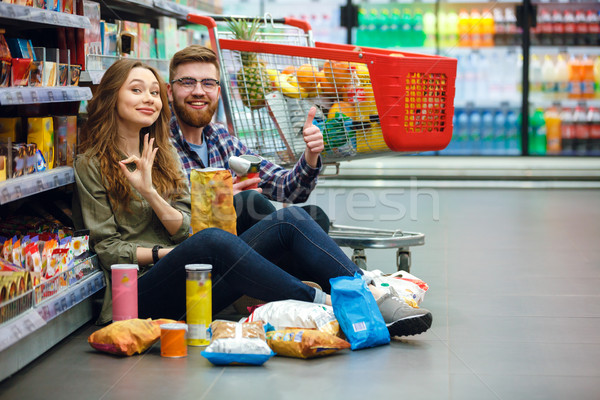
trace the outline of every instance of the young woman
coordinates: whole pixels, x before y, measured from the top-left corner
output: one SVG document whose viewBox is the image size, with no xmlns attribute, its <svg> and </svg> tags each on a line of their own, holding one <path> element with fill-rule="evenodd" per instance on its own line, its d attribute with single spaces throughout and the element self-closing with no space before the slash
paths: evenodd
<svg viewBox="0 0 600 400">
<path fill-rule="evenodd" d="M 164 82 L 153 68 L 135 60 L 123 59 L 115 63 L 106 71 L 88 108 L 88 121 L 84 129 L 86 136 L 74 165 L 77 190 L 74 205 L 75 222 L 90 230 L 91 243 L 103 269 L 107 272 L 114 263 L 139 264 L 138 301 L 140 317 L 183 319 L 185 314 L 185 264 L 205 263 L 213 265 L 213 312 L 217 313 L 244 294 L 267 301 L 292 299 L 331 305 L 330 295 L 305 284 L 300 279 L 312 279 L 328 291 L 330 278 L 363 273 L 303 210 L 296 207 L 285 208 L 260 221 L 239 237 L 218 229 L 206 229 L 190 236 L 190 194 L 177 156 L 169 141 L 168 123 L 170 115 Z M 388 294 L 382 295 L 370 285 L 392 336 L 420 334 L 431 326 L 431 315 L 427 310 L 412 308 L 403 301 Z M 110 322 L 110 293 L 108 289 L 100 323 Z"/>
</svg>

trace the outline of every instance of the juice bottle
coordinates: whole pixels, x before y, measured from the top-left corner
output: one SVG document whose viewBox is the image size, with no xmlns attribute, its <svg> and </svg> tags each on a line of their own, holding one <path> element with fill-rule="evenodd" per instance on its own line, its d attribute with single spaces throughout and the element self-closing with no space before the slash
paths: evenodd
<svg viewBox="0 0 600 400">
<path fill-rule="evenodd" d="M 396 44 L 393 41 L 393 32 L 389 28 L 390 16 L 390 12 L 388 8 L 383 8 L 379 10 L 376 26 L 377 26 L 377 35 L 376 46 L 386 48 L 392 47 Z"/>
<path fill-rule="evenodd" d="M 567 63 L 563 55 L 559 54 L 557 57 L 557 61 L 555 65 L 556 90 L 559 96 L 567 96 L 569 89 L 569 72 Z"/>
<path fill-rule="evenodd" d="M 594 62 L 593 66 L 593 70 L 595 85 L 595 89 L 597 94 L 600 94 L 600 56 L 597 56 Z"/>
<path fill-rule="evenodd" d="M 391 43 L 387 46 L 398 46 L 398 41 L 400 29 L 401 19 L 400 9 L 394 7 L 391 9 L 389 19 L 389 39 Z"/>
<path fill-rule="evenodd" d="M 582 74 L 582 68 L 580 60 L 573 55 L 572 55 L 568 63 L 569 77 L 569 98 L 580 98 L 582 94 L 581 80 Z"/>
<path fill-rule="evenodd" d="M 446 38 L 444 40 L 446 41 L 447 45 L 451 47 L 459 45 L 459 15 L 455 12 L 451 11 L 446 14 L 444 23 L 445 25 L 445 34 Z"/>
<path fill-rule="evenodd" d="M 553 63 L 549 55 L 545 55 L 541 70 L 542 78 L 542 91 L 545 93 L 554 93 L 556 90 L 556 83 L 555 68 Z"/>
<path fill-rule="evenodd" d="M 400 36 L 399 47 L 407 47 L 411 45 L 412 29 L 412 17 L 411 13 L 409 9 L 404 9 L 400 21 Z"/>
<path fill-rule="evenodd" d="M 585 98 L 594 98 L 595 93 L 594 82 L 594 66 L 592 60 L 585 55 L 581 62 L 581 80 L 582 96 Z"/>
<path fill-rule="evenodd" d="M 489 47 L 494 46 L 494 19 L 492 15 L 488 10 L 484 10 L 482 15 L 481 26 L 481 45 L 484 47 Z"/>
<path fill-rule="evenodd" d="M 470 16 L 470 22 L 469 24 L 471 36 L 471 46 L 476 48 L 481 47 L 482 43 L 481 32 L 482 34 L 482 20 L 480 12 L 476 9 L 472 9 Z"/>
<path fill-rule="evenodd" d="M 538 93 L 542 91 L 542 84 L 543 80 L 542 73 L 542 65 L 537 55 L 535 54 L 531 56 L 529 68 L 530 84 L 530 91 L 533 93 Z"/>
<path fill-rule="evenodd" d="M 358 27 L 356 33 L 356 44 L 359 46 L 367 46 L 368 27 L 368 23 L 367 10 L 361 6 L 358 10 Z"/>
<path fill-rule="evenodd" d="M 470 16 L 468 12 L 464 9 L 459 12 L 458 18 L 458 28 L 459 42 L 459 46 L 463 47 L 467 47 L 471 46 L 470 25 Z"/>
<path fill-rule="evenodd" d="M 546 153 L 555 155 L 560 154 L 561 150 L 561 122 L 559 114 L 555 107 L 551 107 L 546 111 L 544 115 L 546 127 Z"/>
</svg>

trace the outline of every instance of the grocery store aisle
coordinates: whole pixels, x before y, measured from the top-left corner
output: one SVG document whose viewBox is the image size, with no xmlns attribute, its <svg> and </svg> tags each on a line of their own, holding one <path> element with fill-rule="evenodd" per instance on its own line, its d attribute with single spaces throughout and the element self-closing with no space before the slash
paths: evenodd
<svg viewBox="0 0 600 400">
<path fill-rule="evenodd" d="M 96 327 L 88 324 L 20 372 L 0 383 L 0 399 L 135 399 L 158 398 L 189 399 L 358 399 L 362 398 L 437 399 L 597 399 L 600 392 L 600 280 L 600 190 L 480 189 L 446 189 L 396 187 L 395 181 L 387 181 L 378 188 L 319 188 L 315 198 L 339 224 L 402 229 L 426 233 L 426 246 L 412 248 L 412 272 L 430 284 L 423 306 L 433 311 L 433 327 L 426 334 L 394 340 L 391 345 L 354 352 L 346 351 L 323 359 L 303 360 L 274 357 L 262 367 L 212 367 L 200 354 L 199 348 L 191 348 L 189 357 L 181 359 L 161 359 L 158 344 L 145 355 L 123 358 L 98 353 L 88 346 L 86 338 Z M 396 268 L 393 250 L 371 250 L 367 252 L 369 267 L 391 272 Z"/>
</svg>

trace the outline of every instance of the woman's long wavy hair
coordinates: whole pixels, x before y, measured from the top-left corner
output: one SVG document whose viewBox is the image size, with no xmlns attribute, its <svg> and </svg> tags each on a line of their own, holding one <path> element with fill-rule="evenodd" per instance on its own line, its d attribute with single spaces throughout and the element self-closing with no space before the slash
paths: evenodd
<svg viewBox="0 0 600 400">
<path fill-rule="evenodd" d="M 125 82 L 133 68 L 141 67 L 150 70 L 158 80 L 160 87 L 160 98 L 162 102 L 162 108 L 158 118 L 151 126 L 144 128 L 140 131 L 140 143 L 143 143 L 143 136 L 149 132 L 149 138 L 154 138 L 154 146 L 159 148 L 152 169 L 152 176 L 153 184 L 162 197 L 169 201 L 179 198 L 187 184 L 184 179 L 179 162 L 176 158 L 170 139 L 169 127 L 170 113 L 165 83 L 156 70 L 152 67 L 136 60 L 121 59 L 108 68 L 87 107 L 88 117 L 87 121 L 83 128 L 84 137 L 79 150 L 98 160 L 109 199 L 114 210 L 122 208 L 128 212 L 130 199 L 139 197 L 132 191 L 128 181 L 120 169 L 119 162 L 123 159 L 118 147 L 119 142 L 117 116 L 117 105 L 119 90 Z"/>
</svg>

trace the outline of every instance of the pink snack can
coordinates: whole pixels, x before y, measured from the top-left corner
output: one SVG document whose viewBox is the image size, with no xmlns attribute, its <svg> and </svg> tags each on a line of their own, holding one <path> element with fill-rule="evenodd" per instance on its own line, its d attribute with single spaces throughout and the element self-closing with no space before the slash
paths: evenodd
<svg viewBox="0 0 600 400">
<path fill-rule="evenodd" d="M 138 265 L 134 264 L 116 264 L 111 266 L 112 294 L 112 307 L 113 321 L 125 320 L 138 318 L 137 276 L 138 269 Z"/>
</svg>

